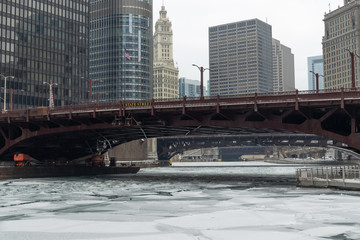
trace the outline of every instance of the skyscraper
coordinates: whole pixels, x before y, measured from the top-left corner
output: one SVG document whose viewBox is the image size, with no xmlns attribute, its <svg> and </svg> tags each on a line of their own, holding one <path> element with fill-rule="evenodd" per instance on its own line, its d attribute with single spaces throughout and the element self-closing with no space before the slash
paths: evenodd
<svg viewBox="0 0 360 240">
<path fill-rule="evenodd" d="M 151 99 L 153 95 L 153 52 L 152 29 L 152 0 L 130 0 L 126 1 L 110 0 L 105 1 L 101 0 L 91 0 L 90 13 L 90 77 L 93 82 L 93 93 L 92 99 L 98 98 L 101 101 L 110 101 Z"/>
<path fill-rule="evenodd" d="M 273 46 L 273 72 L 274 92 L 292 91 L 295 90 L 295 83 L 294 56 L 291 52 L 291 49 L 280 43 L 281 42 L 273 38 L 272 42 Z"/>
<path fill-rule="evenodd" d="M 316 90 L 316 76 L 313 74 L 316 73 L 323 76 L 323 57 L 321 56 L 315 56 L 313 57 L 309 57 L 308 60 L 308 86 L 309 90 Z M 324 89 L 324 79 L 323 77 L 319 77 L 319 89 Z"/>
<path fill-rule="evenodd" d="M 326 14 L 324 19 L 325 27 L 325 32 L 322 43 L 323 47 L 324 79 L 324 85 L 325 89 L 334 89 L 343 87 L 347 88 L 352 87 L 351 61 L 349 52 L 360 53 L 360 19 L 359 15 L 360 9 L 360 0 L 344 0 L 344 6 Z M 355 66 L 356 86 L 359 86 L 360 61 L 355 60 Z"/>
<path fill-rule="evenodd" d="M 88 24 L 89 2 L 85 0 L 59 1 L 5 1 L 0 1 L 1 28 L 0 49 L 0 70 L 3 76 L 12 76 L 16 78 L 8 77 L 6 83 L 6 88 L 2 89 L 1 98 L 7 99 L 7 109 L 20 109 L 39 106 L 49 106 L 49 99 L 53 100 L 55 106 L 74 104 L 85 102 L 87 98 L 88 82 L 83 80 L 88 76 Z M 2 87 L 5 87 L 5 79 L 1 76 L 0 81 Z M 53 98 L 50 98 L 50 84 L 52 88 Z M 4 89 L 8 92 L 4 98 Z"/>
<path fill-rule="evenodd" d="M 227 95 L 258 92 L 273 92 L 273 76 L 272 53 L 272 29 L 270 25 L 257 19 L 250 20 L 210 27 L 209 32 L 210 76 L 210 95 Z"/>
<path fill-rule="evenodd" d="M 201 93 L 200 86 L 200 81 L 196 80 L 193 80 L 185 78 L 180 78 L 179 81 L 179 97 L 181 97 L 181 98 L 185 96 L 188 97 L 200 97 Z M 205 90 L 204 91 L 205 93 Z"/>
<path fill-rule="evenodd" d="M 158 99 L 173 98 L 179 98 L 179 93 L 178 68 L 174 66 L 173 53 L 173 38 L 172 25 L 167 16 L 167 11 L 163 5 L 160 12 L 160 19 L 155 23 L 154 44 L 154 98 Z"/>
</svg>

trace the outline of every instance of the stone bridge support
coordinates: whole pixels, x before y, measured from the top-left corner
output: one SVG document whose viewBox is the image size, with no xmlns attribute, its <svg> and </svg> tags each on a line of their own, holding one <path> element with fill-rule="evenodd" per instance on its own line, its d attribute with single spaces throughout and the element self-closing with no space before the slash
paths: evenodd
<svg viewBox="0 0 360 240">
<path fill-rule="evenodd" d="M 157 139 L 155 138 L 151 138 L 149 139 L 145 139 L 135 140 L 118 146 L 113 148 L 114 149 L 109 150 L 109 158 L 114 158 L 119 161 L 137 161 L 154 160 L 158 160 L 157 153 Z"/>
</svg>

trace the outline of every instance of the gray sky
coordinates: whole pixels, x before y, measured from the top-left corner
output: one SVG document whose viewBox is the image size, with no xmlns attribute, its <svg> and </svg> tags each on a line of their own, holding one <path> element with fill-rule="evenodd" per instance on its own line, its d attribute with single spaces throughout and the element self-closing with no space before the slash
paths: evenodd
<svg viewBox="0 0 360 240">
<path fill-rule="evenodd" d="M 321 43 L 324 30 L 324 25 L 323 21 L 324 13 L 329 11 L 329 7 L 334 10 L 343 5 L 343 0 L 255 0 L 233 0 L 164 0 L 169 19 L 172 21 L 174 37 L 174 61 L 178 63 L 179 69 L 179 77 L 185 77 L 196 80 L 200 79 L 200 71 L 191 65 L 194 63 L 200 66 L 208 67 L 209 63 L 208 56 L 208 28 L 212 26 L 256 18 L 268 23 L 272 26 L 273 38 L 280 40 L 281 43 L 291 48 L 292 52 L 295 56 L 295 75 L 296 87 L 300 90 L 304 90 L 308 88 L 307 77 L 307 57 L 311 56 L 322 55 L 322 47 Z M 159 13 L 163 0 L 154 0 L 154 24 L 159 18 Z M 205 73 L 205 79 L 208 80 L 208 73 Z"/>
</svg>

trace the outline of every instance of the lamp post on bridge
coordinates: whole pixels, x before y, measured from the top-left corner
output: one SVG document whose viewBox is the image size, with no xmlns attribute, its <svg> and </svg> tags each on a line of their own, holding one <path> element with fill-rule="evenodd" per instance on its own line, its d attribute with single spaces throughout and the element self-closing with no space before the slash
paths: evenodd
<svg viewBox="0 0 360 240">
<path fill-rule="evenodd" d="M 52 80 L 52 78 L 50 78 L 50 83 L 46 82 L 43 82 L 44 85 L 49 85 L 49 106 L 50 108 L 54 108 L 54 104 L 53 89 L 53 85 L 57 86 L 58 85 L 57 83 L 53 83 Z"/>
<path fill-rule="evenodd" d="M 211 71 L 210 70 L 209 68 L 199 67 L 198 65 L 194 64 L 191 65 L 196 67 L 200 70 L 201 74 L 201 78 L 200 89 L 201 94 L 200 99 L 203 99 L 204 98 L 203 87 L 204 89 L 203 80 L 203 75 L 206 70 L 207 70 Z"/>
<path fill-rule="evenodd" d="M 359 57 L 360 58 L 359 54 L 358 56 L 355 52 L 348 50 L 350 49 L 344 49 L 349 52 L 351 59 L 351 64 L 352 80 L 352 87 L 353 89 L 356 88 L 355 77 L 355 56 Z"/>
<path fill-rule="evenodd" d="M 320 76 L 323 77 L 325 76 L 319 74 L 312 71 L 309 72 L 312 73 L 315 75 L 316 79 L 316 93 L 319 93 L 319 78 Z"/>
<path fill-rule="evenodd" d="M 6 99 L 7 83 L 7 79 L 10 78 L 14 79 L 16 77 L 12 76 L 6 76 L 2 74 L 0 74 L 0 76 L 4 78 L 4 96 L 3 98 L 4 102 L 4 106 L 3 110 L 4 112 L 8 111 L 6 109 Z"/>
</svg>

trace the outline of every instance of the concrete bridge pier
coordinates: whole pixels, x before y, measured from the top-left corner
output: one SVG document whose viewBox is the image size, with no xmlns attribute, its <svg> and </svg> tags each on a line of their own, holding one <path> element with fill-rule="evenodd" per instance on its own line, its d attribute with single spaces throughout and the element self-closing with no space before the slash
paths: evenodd
<svg viewBox="0 0 360 240">
<path fill-rule="evenodd" d="M 150 139 L 145 139 L 135 140 L 115 147 L 108 152 L 110 160 L 112 158 L 119 162 L 146 163 L 153 165 L 167 165 L 170 163 L 167 161 L 159 161 L 157 151 L 157 138 L 152 138 Z"/>
</svg>

